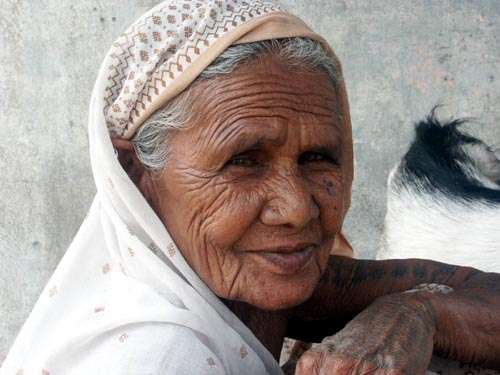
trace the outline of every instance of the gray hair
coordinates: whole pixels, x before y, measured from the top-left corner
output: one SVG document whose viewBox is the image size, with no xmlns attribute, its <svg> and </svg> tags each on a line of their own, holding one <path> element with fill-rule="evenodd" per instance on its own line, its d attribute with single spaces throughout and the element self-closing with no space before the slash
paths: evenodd
<svg viewBox="0 0 500 375">
<path fill-rule="evenodd" d="M 153 172 L 158 173 L 162 171 L 165 166 L 169 155 L 168 144 L 169 137 L 175 132 L 183 128 L 189 121 L 192 115 L 189 109 L 192 105 L 193 96 L 190 92 L 197 82 L 213 79 L 218 76 L 230 74 L 238 67 L 256 58 L 271 54 L 276 55 L 289 66 L 310 70 L 321 70 L 327 73 L 336 87 L 341 78 L 340 69 L 335 61 L 325 52 L 320 43 L 311 39 L 302 37 L 275 39 L 235 45 L 228 48 L 210 65 L 200 75 L 186 90 L 168 103 L 160 110 L 151 116 L 139 129 L 132 140 L 138 158 L 144 166 Z"/>
</svg>

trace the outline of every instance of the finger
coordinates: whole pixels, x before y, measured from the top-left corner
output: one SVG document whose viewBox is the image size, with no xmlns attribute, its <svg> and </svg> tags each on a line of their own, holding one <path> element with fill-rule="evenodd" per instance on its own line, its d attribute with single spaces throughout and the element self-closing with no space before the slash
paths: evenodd
<svg viewBox="0 0 500 375">
<path fill-rule="evenodd" d="M 333 353 L 325 351 L 318 351 L 313 349 L 305 353 L 300 359 L 297 366 L 295 375 L 329 375 L 333 374 L 338 375 L 346 375 L 370 373 L 363 370 L 366 366 L 356 360 L 350 358 L 340 357 Z"/>
<path fill-rule="evenodd" d="M 304 353 L 301 357 L 297 364 L 296 369 L 296 375 L 320 375 L 320 370 L 322 366 L 324 354 L 323 353 L 310 350 Z"/>
<path fill-rule="evenodd" d="M 402 375 L 409 373 L 400 369 L 390 368 L 385 368 L 378 365 L 372 361 L 365 359 L 356 359 L 343 354 L 321 351 L 317 351 L 314 349 L 305 353 L 301 358 L 297 366 L 295 374 L 300 375 L 351 375 L 357 374 L 362 375 Z"/>
</svg>

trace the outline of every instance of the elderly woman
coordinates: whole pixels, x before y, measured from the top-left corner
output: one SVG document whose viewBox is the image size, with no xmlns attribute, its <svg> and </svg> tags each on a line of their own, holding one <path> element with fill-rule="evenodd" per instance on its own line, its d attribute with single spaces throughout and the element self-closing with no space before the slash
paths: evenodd
<svg viewBox="0 0 500 375">
<path fill-rule="evenodd" d="M 102 66 L 91 100 L 89 129 L 92 166 L 98 192 L 90 212 L 24 326 L 2 368 L 2 374 L 282 374 L 277 361 L 285 335 L 315 342 L 333 333 L 360 312 L 342 331 L 300 359 L 298 374 L 350 373 L 423 374 L 433 351 L 453 358 L 498 366 L 500 355 L 500 296 L 498 275 L 425 261 L 356 261 L 330 253 L 350 255 L 340 231 L 349 205 L 353 171 L 351 130 L 347 98 L 339 63 L 327 42 L 273 1 L 165 1 L 143 16 L 114 43 Z M 433 294 L 421 283 L 438 283 L 441 293 Z"/>
</svg>

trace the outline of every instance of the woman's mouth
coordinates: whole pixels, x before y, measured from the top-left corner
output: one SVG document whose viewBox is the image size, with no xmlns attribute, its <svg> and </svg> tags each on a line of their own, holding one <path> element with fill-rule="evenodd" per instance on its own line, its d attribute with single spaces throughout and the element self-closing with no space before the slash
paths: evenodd
<svg viewBox="0 0 500 375">
<path fill-rule="evenodd" d="M 290 275 L 296 273 L 306 266 L 314 255 L 315 245 L 310 245 L 299 248 L 281 248 L 274 251 L 265 251 L 251 252 L 256 256 L 262 260 L 268 268 L 270 268 L 272 272 L 285 275 Z"/>
</svg>

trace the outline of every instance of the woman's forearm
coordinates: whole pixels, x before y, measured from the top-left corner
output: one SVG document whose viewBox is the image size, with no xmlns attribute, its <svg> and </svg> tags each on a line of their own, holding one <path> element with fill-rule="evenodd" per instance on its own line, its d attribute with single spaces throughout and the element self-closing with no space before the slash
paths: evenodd
<svg viewBox="0 0 500 375">
<path fill-rule="evenodd" d="M 402 292 L 424 283 L 436 283 L 452 287 L 455 292 L 445 295 L 441 294 L 425 295 L 435 313 L 436 329 L 434 344 L 436 352 L 453 359 L 499 367 L 500 359 L 500 274 L 484 273 L 471 268 L 454 266 L 432 261 L 415 259 L 374 261 L 368 260 L 356 260 L 344 257 L 332 256 L 327 269 L 314 294 L 308 301 L 294 310 L 289 331 L 290 336 L 304 340 L 319 341 L 325 336 L 332 334 L 379 297 L 394 293 Z"/>
<path fill-rule="evenodd" d="M 454 292 L 446 295 L 434 295 L 430 297 L 436 319 L 436 332 L 434 338 L 435 353 L 448 358 L 452 358 L 463 362 L 479 364 L 492 368 L 500 368 L 500 275 L 490 273 L 478 273 L 467 280 L 463 286 L 456 286 Z"/>
</svg>

